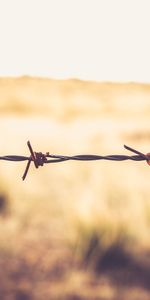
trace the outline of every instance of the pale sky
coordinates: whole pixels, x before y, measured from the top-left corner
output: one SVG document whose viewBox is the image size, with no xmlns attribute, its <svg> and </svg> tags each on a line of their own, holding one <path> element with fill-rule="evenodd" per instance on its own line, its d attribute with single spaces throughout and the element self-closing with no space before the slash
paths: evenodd
<svg viewBox="0 0 150 300">
<path fill-rule="evenodd" d="M 18 76 L 23 75 L 49 77 L 52 78 L 74 78 L 103 81 L 103 80 L 114 81 L 131 81 L 150 82 L 150 0 L 0 0 L 0 76 Z"/>
</svg>

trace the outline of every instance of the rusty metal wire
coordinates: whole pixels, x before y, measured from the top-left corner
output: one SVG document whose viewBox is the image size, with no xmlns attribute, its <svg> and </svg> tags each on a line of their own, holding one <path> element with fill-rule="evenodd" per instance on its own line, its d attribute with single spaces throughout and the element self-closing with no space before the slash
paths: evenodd
<svg viewBox="0 0 150 300">
<path fill-rule="evenodd" d="M 41 152 L 34 152 L 31 145 L 30 141 L 28 141 L 27 144 L 30 152 L 30 156 L 29 157 L 25 156 L 13 155 L 0 156 L 0 160 L 11 161 L 15 162 L 22 161 L 28 161 L 23 175 L 22 178 L 24 181 L 26 177 L 31 163 L 32 162 L 34 162 L 35 167 L 38 168 L 39 166 L 43 166 L 44 164 L 53 163 L 63 162 L 68 160 L 85 161 L 100 160 L 121 161 L 129 160 L 138 161 L 146 161 L 150 166 L 150 153 L 146 154 L 146 155 L 128 146 L 124 145 L 124 148 L 136 154 L 131 156 L 127 155 L 105 155 L 107 156 L 99 155 L 79 155 L 69 156 L 59 155 L 49 154 L 49 152 L 48 151 L 45 155 Z"/>
</svg>

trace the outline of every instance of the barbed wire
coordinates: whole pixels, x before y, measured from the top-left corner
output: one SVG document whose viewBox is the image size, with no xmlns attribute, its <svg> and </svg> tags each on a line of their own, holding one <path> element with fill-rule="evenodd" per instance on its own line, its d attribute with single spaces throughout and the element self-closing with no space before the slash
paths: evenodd
<svg viewBox="0 0 150 300">
<path fill-rule="evenodd" d="M 0 156 L 0 160 L 11 161 L 15 162 L 22 161 L 28 161 L 23 175 L 21 180 L 25 180 L 26 177 L 28 173 L 31 162 L 33 162 L 36 168 L 45 164 L 63 162 L 68 160 L 85 161 L 101 160 L 118 161 L 132 160 L 135 161 L 146 161 L 150 166 L 150 153 L 144 154 L 124 144 L 124 148 L 136 154 L 137 155 L 130 155 L 132 156 L 126 155 L 105 155 L 107 156 L 99 155 L 76 155 L 70 156 L 58 155 L 50 154 L 48 151 L 45 155 L 41 152 L 34 152 L 30 142 L 30 141 L 26 142 L 30 152 L 30 156 L 28 156 L 12 155 Z"/>
</svg>

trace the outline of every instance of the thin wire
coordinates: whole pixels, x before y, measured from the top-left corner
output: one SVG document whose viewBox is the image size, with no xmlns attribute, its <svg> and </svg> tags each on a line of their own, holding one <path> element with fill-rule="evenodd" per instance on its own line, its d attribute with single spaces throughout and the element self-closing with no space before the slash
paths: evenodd
<svg viewBox="0 0 150 300">
<path fill-rule="evenodd" d="M 132 156 L 126 155 L 105 155 L 107 156 L 101 155 L 93 155 L 89 154 L 85 155 L 79 155 L 69 156 L 49 154 L 48 151 L 45 155 L 41 152 L 34 152 L 32 148 L 31 144 L 28 140 L 27 145 L 28 147 L 30 152 L 30 156 L 11 155 L 1 156 L 0 155 L 0 160 L 11 161 L 15 162 L 22 161 L 28 161 L 26 168 L 23 175 L 22 179 L 25 180 L 26 177 L 31 163 L 33 161 L 36 168 L 45 164 L 62 162 L 70 160 L 81 161 L 105 160 L 114 161 L 123 161 L 127 160 L 138 161 L 147 161 L 148 164 L 150 164 L 150 154 L 144 154 L 124 144 L 124 148 L 136 154 L 137 155 L 130 155 Z"/>
</svg>

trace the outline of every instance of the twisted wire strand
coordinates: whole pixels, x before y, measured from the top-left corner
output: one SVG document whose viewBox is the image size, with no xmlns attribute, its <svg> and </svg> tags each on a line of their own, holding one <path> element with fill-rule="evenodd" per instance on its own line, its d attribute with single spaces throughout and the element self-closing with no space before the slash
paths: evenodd
<svg viewBox="0 0 150 300">
<path fill-rule="evenodd" d="M 131 156 L 127 155 L 109 155 L 105 156 L 99 155 L 83 155 L 67 156 L 48 154 L 50 155 L 45 155 L 47 159 L 48 158 L 53 158 L 53 159 L 45 161 L 44 163 L 52 163 L 61 162 L 69 160 L 88 161 L 98 160 L 102 160 L 121 161 L 130 160 L 137 161 L 141 161 L 148 160 L 148 159 L 145 155 L 145 159 L 143 156 L 135 155 Z M 6 156 L 0 156 L 0 160 L 10 161 L 17 162 L 22 161 L 26 161 L 30 160 L 30 157 L 26 156 L 12 155 L 8 155 Z M 33 159 L 32 160 L 33 162 Z"/>
<path fill-rule="evenodd" d="M 50 154 L 48 153 L 44 154 L 41 152 L 34 152 L 31 145 L 29 141 L 28 140 L 27 144 L 31 155 L 29 156 L 12 155 L 0 156 L 0 160 L 11 161 L 15 162 L 22 161 L 28 161 L 27 164 L 25 171 L 22 178 L 23 180 L 26 178 L 31 162 L 33 161 L 36 168 L 45 164 L 62 162 L 70 160 L 81 161 L 91 161 L 98 160 L 119 161 L 124 161 L 128 160 L 137 161 L 147 161 L 148 164 L 150 164 L 150 155 L 149 153 L 145 155 L 137 150 L 125 145 L 124 144 L 124 148 L 136 154 L 137 155 L 130 155 L 132 156 L 126 155 L 93 155 L 89 154 L 85 155 L 72 155 L 74 156 L 60 155 Z"/>
</svg>

